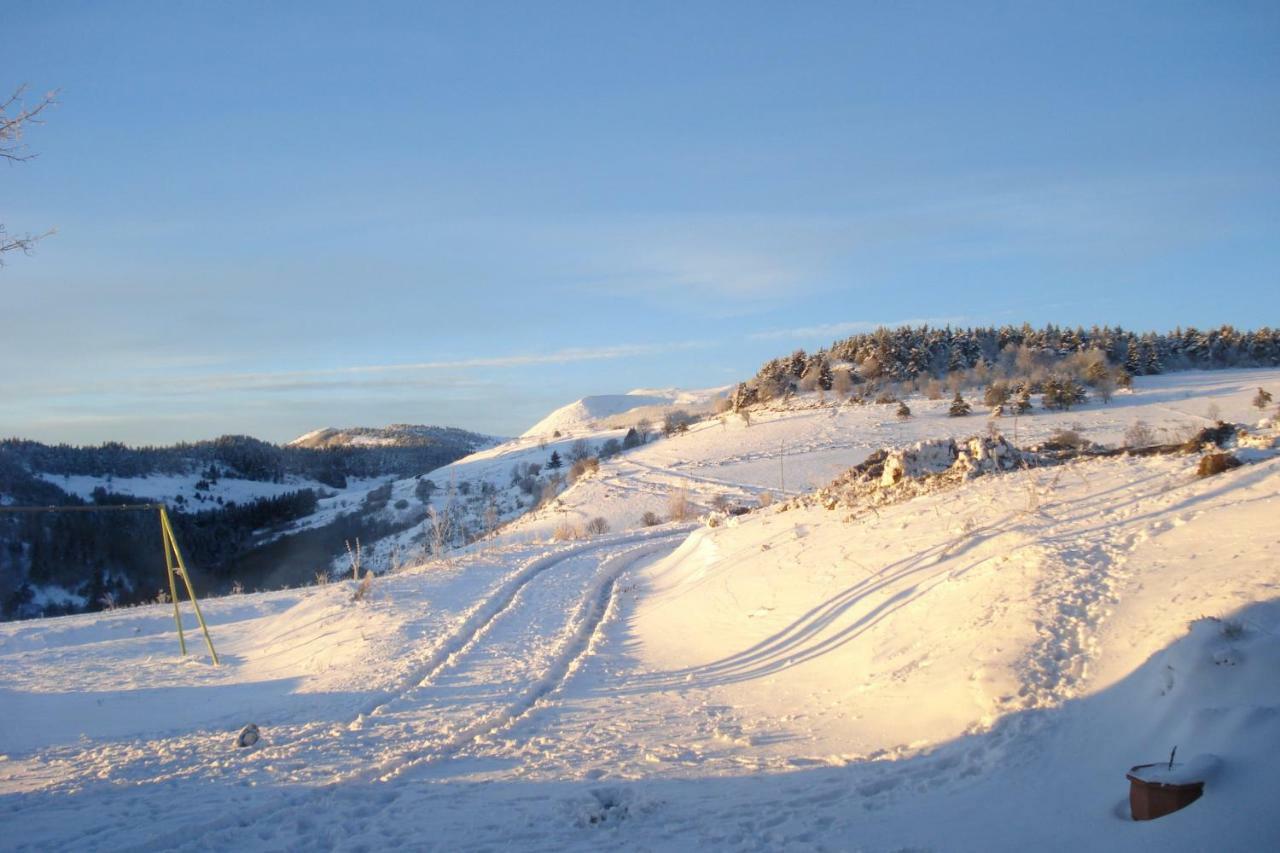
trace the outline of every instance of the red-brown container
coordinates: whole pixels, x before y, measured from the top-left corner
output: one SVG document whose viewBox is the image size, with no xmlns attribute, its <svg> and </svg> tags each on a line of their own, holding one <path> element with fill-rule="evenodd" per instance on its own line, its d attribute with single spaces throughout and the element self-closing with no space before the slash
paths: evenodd
<svg viewBox="0 0 1280 853">
<path fill-rule="evenodd" d="M 1135 821 L 1155 819 L 1184 808 L 1201 797 L 1204 789 L 1204 781 L 1195 781 L 1183 783 L 1173 783 L 1144 779 L 1142 771 L 1152 768 L 1162 768 L 1166 765 L 1162 763 L 1139 765 L 1132 768 L 1126 777 L 1131 782 L 1129 798 L 1132 816 Z"/>
</svg>

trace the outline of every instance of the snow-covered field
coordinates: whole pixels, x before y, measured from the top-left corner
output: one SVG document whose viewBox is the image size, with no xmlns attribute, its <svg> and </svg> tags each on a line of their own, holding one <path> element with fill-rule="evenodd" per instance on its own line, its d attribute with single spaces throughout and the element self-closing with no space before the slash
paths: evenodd
<svg viewBox="0 0 1280 853">
<path fill-rule="evenodd" d="M 213 668 L 190 633 L 191 658 L 179 660 L 171 610 L 158 606 L 0 626 L 0 846 L 8 849 L 869 850 L 1257 850 L 1280 848 L 1280 818 L 1271 804 L 1280 775 L 1280 455 L 1251 450 L 1246 466 L 1198 480 L 1195 455 L 1106 458 L 985 476 L 851 518 L 847 510 L 770 506 L 708 526 L 689 521 L 642 527 L 641 513 L 666 514 L 674 490 L 702 509 L 718 498 L 754 507 L 765 490 L 780 498 L 819 486 L 881 446 L 985 432 L 985 417 L 946 418 L 946 401 L 908 400 L 917 417 L 899 423 L 891 406 L 819 406 L 815 398 L 751 417 L 716 419 L 609 459 L 545 506 L 451 557 L 380 576 L 360 601 L 352 583 L 210 600 L 204 606 L 224 665 Z M 1258 385 L 1280 390 L 1280 370 L 1176 374 L 1145 378 L 1110 404 L 1017 419 L 1019 445 L 1071 426 L 1096 442 L 1117 444 L 1135 419 L 1178 438 L 1206 424 L 1211 403 L 1225 420 L 1256 422 L 1249 401 Z M 1176 744 L 1179 758 L 1209 768 L 1205 797 L 1188 809 L 1153 822 L 1128 820 L 1126 770 L 1167 757 Z M 587 427 L 542 446 L 534 435 L 472 455 L 431 478 L 482 481 L 584 436 L 593 443 L 622 433 Z M 548 542 L 554 526 L 603 516 L 612 532 L 580 541 Z M 250 721 L 261 727 L 262 741 L 238 750 L 234 737 Z"/>
</svg>

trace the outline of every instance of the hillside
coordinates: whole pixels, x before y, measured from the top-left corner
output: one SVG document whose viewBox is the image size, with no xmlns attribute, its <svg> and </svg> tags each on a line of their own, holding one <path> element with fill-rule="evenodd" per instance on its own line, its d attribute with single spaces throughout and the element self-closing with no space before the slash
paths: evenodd
<svg viewBox="0 0 1280 853">
<path fill-rule="evenodd" d="M 345 552 L 345 542 L 384 537 L 421 521 L 426 512 L 418 498 L 411 505 L 390 500 L 388 481 L 415 476 L 494 443 L 494 439 L 458 429 L 396 425 L 383 430 L 320 431 L 308 442 L 279 446 L 245 436 L 224 436 L 216 440 L 164 447 L 127 447 L 116 443 L 93 447 L 52 446 L 15 439 L 0 441 L 0 505 L 70 506 L 166 503 L 188 559 L 198 570 L 206 590 L 224 592 L 235 587 L 262 588 L 312 582 L 317 571 Z M 50 615 L 154 600 L 163 585 L 155 580 L 158 568 L 163 579 L 158 523 L 154 514 L 53 513 L 36 516 L 0 515 L 0 619 Z"/>
<path fill-rule="evenodd" d="M 0 731 L 0 816 L 32 846 L 57 849 L 437 846 L 441 849 L 1022 849 L 1046 844 L 1055 849 L 1270 849 L 1280 833 L 1268 799 L 1280 776 L 1270 756 L 1280 748 L 1280 615 L 1274 575 L 1280 495 L 1280 433 L 1249 404 L 1257 386 L 1280 387 L 1280 370 L 1248 370 L 1142 377 L 1110 403 L 1017 418 L 1019 446 L 1038 445 L 1063 428 L 1112 446 L 1140 433 L 1181 440 L 1219 418 L 1253 426 L 1227 443 L 1244 465 L 1206 479 L 1195 476 L 1200 452 L 1084 458 L 957 477 L 902 481 L 873 509 L 809 499 L 878 448 L 987 432 L 985 417 L 947 417 L 946 401 L 906 398 L 916 416 L 899 422 L 893 408 L 799 395 L 745 418 L 730 414 L 607 456 L 548 503 L 471 546 L 379 577 L 357 602 L 352 582 L 207 601 L 205 609 L 225 665 L 176 659 L 171 613 L 157 606 L 0 626 L 0 712 L 13 724 Z M 1209 771 L 1205 798 L 1180 814 L 1145 824 L 1128 820 L 1125 773 L 1132 765 L 1166 759 L 1172 747 Z M 524 437 L 431 472 L 444 488 L 506 480 L 513 464 L 623 435 L 621 427 L 546 445 Z M 598 515 L 611 532 L 555 543 L 552 533 Z M 675 491 L 690 505 L 688 520 L 641 524 L 643 511 L 667 514 Z M 231 741 L 246 722 L 261 726 L 263 741 L 240 751 Z M 198 794 L 173 809 L 173 784 Z M 1013 417 L 996 421 L 1011 436 Z"/>
<path fill-rule="evenodd" d="M 359 427 L 343 428 L 322 428 L 305 434 L 287 443 L 288 447 L 323 449 L 353 447 L 399 447 L 468 446 L 472 451 L 501 440 L 455 428 L 407 424 L 392 424 L 383 428 Z"/>
<path fill-rule="evenodd" d="M 557 409 L 522 434 L 522 438 L 574 434 L 598 430 L 609 420 L 628 415 L 631 423 L 666 408 L 679 407 L 687 409 L 705 408 L 714 397 L 726 389 L 713 389 L 705 391 L 692 391 L 639 389 L 624 394 L 588 396 Z"/>
</svg>

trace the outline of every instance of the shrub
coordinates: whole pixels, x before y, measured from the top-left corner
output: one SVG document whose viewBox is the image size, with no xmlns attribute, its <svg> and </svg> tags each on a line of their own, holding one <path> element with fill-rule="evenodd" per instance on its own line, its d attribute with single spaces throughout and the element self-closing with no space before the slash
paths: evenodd
<svg viewBox="0 0 1280 853">
<path fill-rule="evenodd" d="M 609 524 L 605 518 L 597 516 L 589 521 L 586 526 L 586 533 L 593 536 L 597 535 L 601 535 L 609 531 Z"/>
<path fill-rule="evenodd" d="M 405 499 L 399 499 L 395 501 L 393 507 L 399 510 L 404 510 L 409 506 L 409 502 Z"/>
<path fill-rule="evenodd" d="M 1082 385 L 1071 378 L 1057 377 L 1050 377 L 1044 384 L 1042 398 L 1042 406 L 1047 409 L 1069 410 L 1072 406 L 1086 402 L 1088 398 Z"/>
<path fill-rule="evenodd" d="M 1211 453 L 1202 457 L 1197 468 L 1197 476 L 1203 478 L 1215 475 L 1240 466 L 1241 462 L 1235 456 L 1225 453 Z"/>
<path fill-rule="evenodd" d="M 1075 429 L 1058 429 L 1053 432 L 1043 446 L 1049 449 L 1065 449 L 1078 450 L 1088 446 L 1089 442 Z"/>
<path fill-rule="evenodd" d="M 683 521 L 687 519 L 691 513 L 691 508 L 688 501 L 686 491 L 683 487 L 672 491 L 668 497 L 668 518 L 672 521 Z"/>
<path fill-rule="evenodd" d="M 419 479 L 415 485 L 415 495 L 421 502 L 425 503 L 429 502 L 431 494 L 437 488 L 434 482 L 429 479 Z"/>
<path fill-rule="evenodd" d="M 896 396 L 892 392 L 886 391 L 881 391 L 874 399 L 874 403 L 884 405 L 891 404 L 898 401 Z"/>
<path fill-rule="evenodd" d="M 1265 409 L 1268 404 L 1272 401 L 1272 394 L 1259 387 L 1257 392 L 1252 401 L 1252 405 L 1261 410 Z"/>
<path fill-rule="evenodd" d="M 620 442 L 615 438 L 609 438 L 600 448 L 599 458 L 608 458 L 618 454 L 622 449 Z"/>
<path fill-rule="evenodd" d="M 765 508 L 771 506 L 774 500 L 771 492 L 767 491 L 762 491 L 757 497 L 758 504 L 761 508 Z"/>
<path fill-rule="evenodd" d="M 1152 429 L 1145 421 L 1135 420 L 1124 432 L 1125 447 L 1133 448 L 1149 446 L 1156 443 L 1155 435 Z"/>
<path fill-rule="evenodd" d="M 583 538 L 583 530 L 575 524 L 566 520 L 559 523 L 554 530 L 552 535 L 553 541 L 569 541 Z"/>
<path fill-rule="evenodd" d="M 993 409 L 1006 403 L 1011 398 L 1011 392 L 1007 384 L 1002 381 L 997 381 L 988 386 L 984 393 L 983 402 L 986 407 Z"/>
<path fill-rule="evenodd" d="M 669 437 L 676 434 L 681 434 L 687 432 L 689 427 L 695 420 L 688 412 L 681 410 L 674 410 L 665 415 L 662 428 L 665 436 Z"/>
<path fill-rule="evenodd" d="M 392 483 L 386 483 L 367 493 L 364 498 L 364 504 L 372 510 L 380 509 L 384 507 L 390 498 L 392 490 Z"/>
<path fill-rule="evenodd" d="M 598 459 L 592 457 L 576 460 L 570 467 L 567 478 L 569 483 L 573 483 L 585 475 L 598 472 L 599 464 Z"/>
<path fill-rule="evenodd" d="M 900 401 L 896 411 L 896 417 L 900 420 L 906 421 L 912 417 L 912 412 L 905 402 Z"/>
<path fill-rule="evenodd" d="M 641 524 L 646 527 L 656 526 L 662 523 L 660 517 L 655 513 L 651 511 L 645 511 L 641 518 Z"/>
</svg>

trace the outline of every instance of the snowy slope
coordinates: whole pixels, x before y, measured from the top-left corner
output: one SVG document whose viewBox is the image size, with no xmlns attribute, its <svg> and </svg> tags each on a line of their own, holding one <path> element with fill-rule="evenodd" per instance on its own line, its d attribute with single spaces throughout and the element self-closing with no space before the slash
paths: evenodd
<svg viewBox="0 0 1280 853">
<path fill-rule="evenodd" d="M 609 459 L 548 506 L 462 553 L 376 579 L 366 600 L 352 601 L 353 583 L 221 599 L 204 606 L 225 664 L 177 660 L 170 612 L 160 606 L 0 626 L 0 824 L 21 829 L 4 844 L 57 849 L 288 849 L 315 848 L 758 850 L 1273 849 L 1280 834 L 1270 795 L 1280 781 L 1280 605 L 1275 570 L 1280 550 L 1280 459 L 1274 450 L 1250 450 L 1248 465 L 1202 481 L 1194 476 L 1197 456 L 1121 457 L 991 475 L 868 512 L 775 506 L 707 527 L 673 522 L 642 529 L 634 517 L 682 487 L 692 503 L 753 500 L 763 490 L 802 491 L 885 444 L 982 430 L 983 418 L 950 419 L 913 400 L 920 416 L 902 425 L 877 407 L 799 408 L 706 424 Z M 1280 371 L 1156 377 L 1110 407 L 1020 419 L 1025 440 L 1078 421 L 1090 437 L 1121 433 L 1136 416 L 1172 433 L 1199 424 L 1211 398 L 1227 418 L 1244 421 L 1255 385 L 1280 386 Z M 1148 824 L 1127 820 L 1125 771 L 1166 757 L 1176 743 L 1179 757 L 1212 767 L 1205 797 L 1186 811 Z M 510 467 L 514 453 L 541 459 L 553 448 L 528 438 L 455 462 L 453 479 Z M 614 532 L 580 542 L 545 544 L 547 525 L 572 514 L 609 516 Z M 264 741 L 244 751 L 230 745 L 242 724 L 259 723 Z"/>
<path fill-rule="evenodd" d="M 716 396 L 723 393 L 724 389 L 716 388 L 703 391 L 685 391 L 677 389 L 638 389 L 622 394 L 588 396 L 557 409 L 523 433 L 522 437 L 550 436 L 556 432 L 566 435 L 578 434 L 599 429 L 604 421 L 643 409 L 647 411 L 636 413 L 634 420 L 644 417 L 660 420 L 663 409 L 675 408 L 694 409 L 705 406 Z"/>
</svg>

